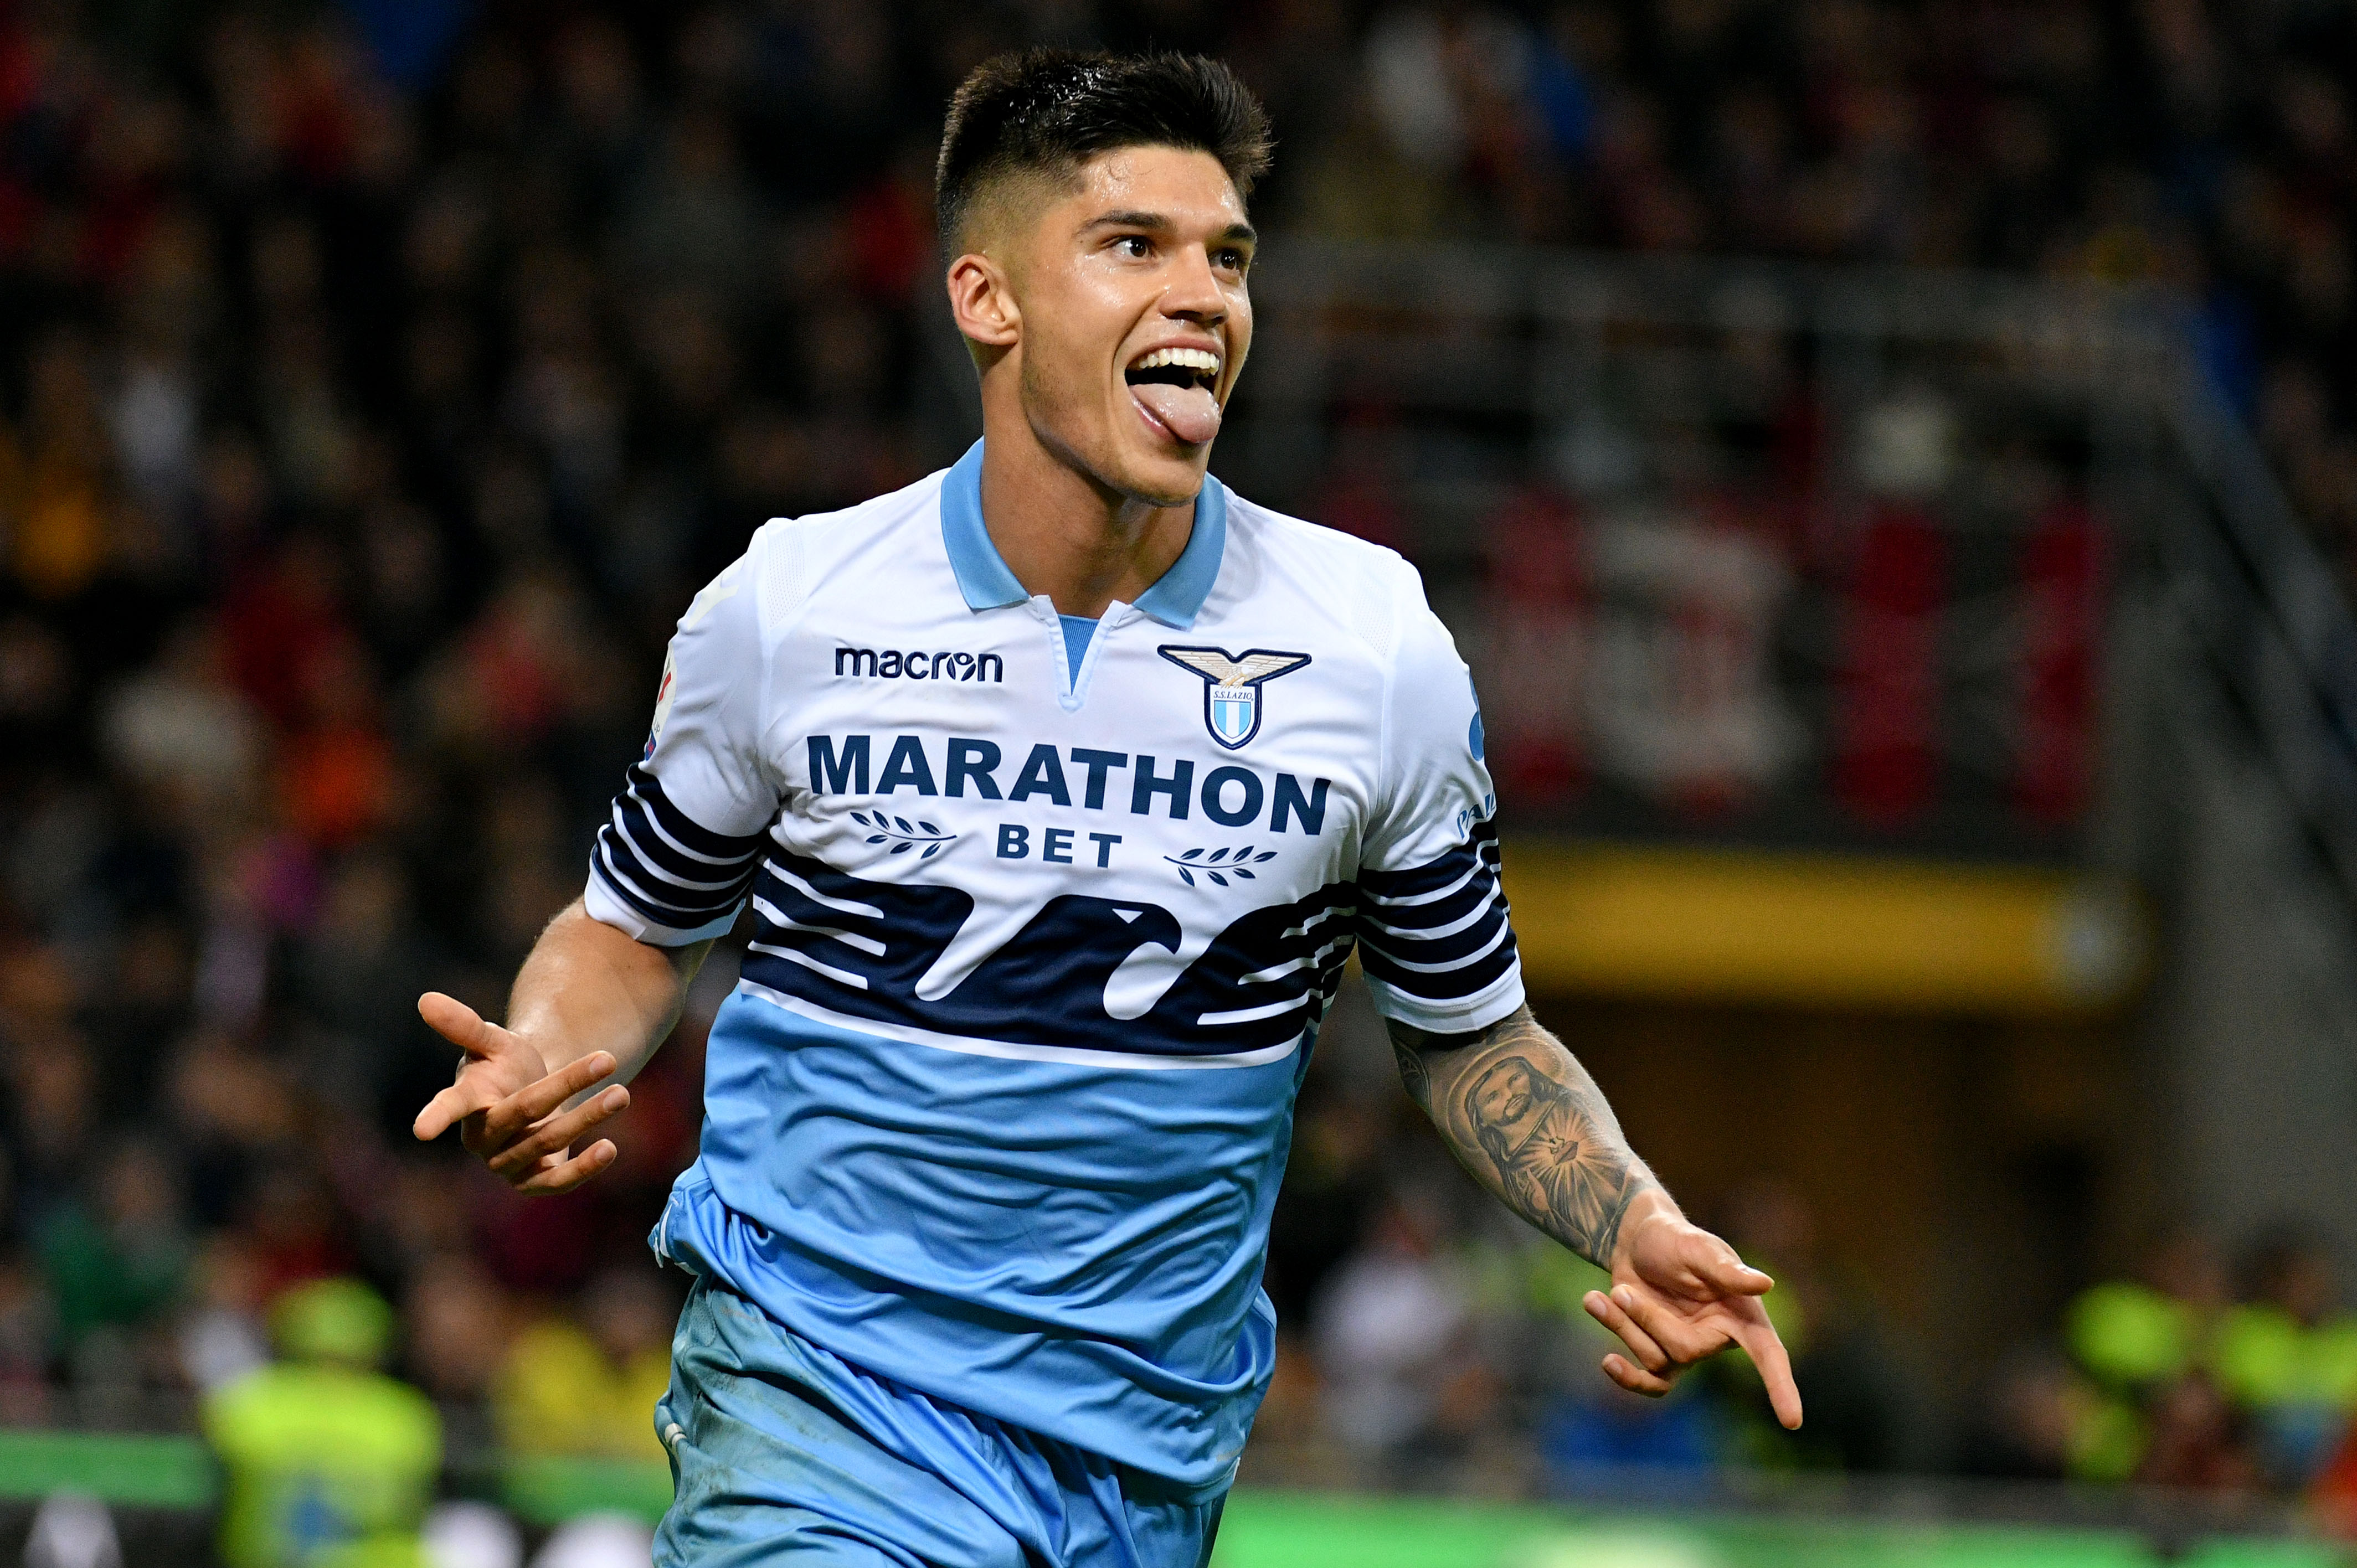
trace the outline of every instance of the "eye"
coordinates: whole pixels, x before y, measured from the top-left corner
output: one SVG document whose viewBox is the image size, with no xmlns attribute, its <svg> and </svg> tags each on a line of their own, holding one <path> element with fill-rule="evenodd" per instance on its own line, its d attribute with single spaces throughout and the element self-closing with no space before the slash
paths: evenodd
<svg viewBox="0 0 2357 1568">
<path fill-rule="evenodd" d="M 1114 242 L 1114 249 L 1123 255 L 1135 259 L 1146 259 L 1152 254 L 1151 242 L 1146 236 L 1132 234 L 1118 237 Z"/>
<path fill-rule="evenodd" d="M 1216 252 L 1213 257 L 1214 263 L 1222 269 L 1241 274 L 1248 268 L 1248 256 L 1239 249 L 1228 248 Z"/>
</svg>

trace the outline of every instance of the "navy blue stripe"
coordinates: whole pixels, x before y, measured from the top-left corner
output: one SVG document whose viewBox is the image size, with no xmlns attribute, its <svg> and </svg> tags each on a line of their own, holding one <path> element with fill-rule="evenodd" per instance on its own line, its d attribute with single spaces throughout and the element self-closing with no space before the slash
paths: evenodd
<svg viewBox="0 0 2357 1568">
<path fill-rule="evenodd" d="M 1476 994 L 1496 982 L 1516 962 L 1518 947 L 1511 929 L 1497 948 L 1475 963 L 1437 972 L 1403 970 L 1378 950 L 1362 943 L 1361 952 L 1362 967 L 1368 974 L 1405 993 L 1435 1002 L 1454 1000 Z"/>
<path fill-rule="evenodd" d="M 644 886 L 651 895 L 678 901 L 683 907 L 700 907 L 715 900 L 737 896 L 748 884 L 759 862 L 757 854 L 725 866 L 682 861 L 676 853 L 658 843 L 649 846 L 650 832 L 641 814 L 634 824 L 630 824 L 630 811 L 619 812 L 634 831 L 624 834 L 611 819 L 598 830 L 598 842 L 607 847 L 616 867 Z M 694 867 L 691 875 L 674 875 L 673 866 Z"/>
<path fill-rule="evenodd" d="M 778 865 L 773 858 L 760 865 L 757 876 L 757 897 L 786 918 L 802 924 L 854 930 L 880 941 L 888 940 L 890 934 L 878 920 L 819 902 L 780 875 Z M 776 927 L 766 914 L 758 913 L 763 934 L 775 930 L 781 940 L 796 934 Z"/>
<path fill-rule="evenodd" d="M 1497 896 L 1489 915 L 1460 930 L 1443 937 L 1426 939 L 1406 938 L 1368 928 L 1362 918 L 1360 934 L 1362 945 L 1399 963 L 1425 965 L 1445 964 L 1470 958 L 1488 946 L 1508 919 L 1507 905 L 1501 894 Z"/>
<path fill-rule="evenodd" d="M 1363 868 L 1358 876 L 1359 886 L 1371 895 L 1387 898 L 1411 897 L 1437 892 L 1459 879 L 1476 863 L 1493 868 L 1499 865 L 1494 827 L 1486 820 L 1475 823 L 1468 843 L 1454 848 L 1423 865 L 1390 872 Z"/>
<path fill-rule="evenodd" d="M 615 896 L 653 924 L 674 929 L 693 929 L 729 914 L 742 904 L 769 837 L 765 831 L 747 835 L 726 835 L 704 828 L 669 800 L 657 778 L 642 765 L 632 764 L 627 770 L 624 789 L 613 799 L 613 813 L 599 828 L 592 855 L 592 870 Z"/>
<path fill-rule="evenodd" d="M 654 899 L 641 890 L 646 884 L 634 875 L 628 864 L 610 860 L 606 842 L 601 841 L 592 855 L 592 873 L 613 895 L 653 924 L 675 929 L 695 929 L 718 916 L 720 908 L 705 911 L 671 906 Z"/>
<path fill-rule="evenodd" d="M 1357 890 L 1348 884 L 1324 886 L 1300 901 L 1246 911 L 1229 925 L 1142 1018 L 1114 1019 L 1104 1011 L 1104 989 L 1114 970 L 1142 947 L 1177 950 L 1184 929 L 1172 913 L 1154 903 L 1069 894 L 1051 897 L 1025 925 L 942 996 L 919 997 L 916 988 L 974 911 L 972 896 L 950 886 L 870 881 L 773 846 L 756 885 L 757 945 L 743 963 L 747 981 L 842 1014 L 948 1035 L 1118 1052 L 1212 1057 L 1282 1046 L 1316 1021 L 1331 997 L 1351 945 Z M 820 932 L 783 929 L 763 906 L 803 926 L 840 929 L 883 948 L 880 953 Z M 785 881 L 790 873 L 823 898 L 856 902 L 883 910 L 881 920 L 823 904 Z M 1267 1016 L 1205 1023 L 1204 1018 L 1266 1008 Z M 1270 979 L 1247 982 L 1243 977 L 1291 962 L 1297 966 Z M 855 981 L 849 983 L 785 954 L 798 954 Z"/>
<path fill-rule="evenodd" d="M 637 857 L 662 875 L 666 881 L 692 888 L 709 888 L 740 880 L 759 852 L 757 847 L 730 861 L 717 863 L 690 856 L 661 835 L 645 804 L 630 795 L 619 797 L 613 805 L 626 837 Z M 614 824 L 610 820 L 603 831 L 613 832 Z"/>
<path fill-rule="evenodd" d="M 608 822 L 599 831 L 592 865 L 613 892 L 652 922 L 677 929 L 698 927 L 729 911 L 742 902 L 758 864 L 749 861 L 737 875 L 716 888 L 681 889 L 651 867 Z"/>
<path fill-rule="evenodd" d="M 654 924 L 676 929 L 694 929 L 732 912 L 742 903 L 743 894 L 741 887 L 706 905 L 684 906 L 673 904 L 653 897 L 647 890 L 647 880 L 632 873 L 632 868 L 607 858 L 603 844 L 592 863 L 593 873 L 617 897 Z"/>
<path fill-rule="evenodd" d="M 1494 873 L 1485 866 L 1470 865 L 1460 867 L 1466 877 L 1465 884 L 1445 896 L 1414 903 L 1370 900 L 1362 914 L 1362 919 L 1405 930 L 1425 930 L 1448 926 L 1467 918 L 1498 895 L 1499 886 Z"/>
<path fill-rule="evenodd" d="M 673 839 L 698 854 L 732 864 L 759 852 L 768 836 L 766 830 L 741 836 L 718 833 L 701 826 L 668 799 L 658 778 L 642 764 L 633 764 L 627 769 L 627 793 L 635 793 L 652 808 L 657 822 Z"/>
<path fill-rule="evenodd" d="M 1368 974 L 1405 993 L 1430 1001 L 1447 1001 L 1477 994 L 1509 972 L 1517 961 L 1518 946 L 1511 929 L 1509 905 L 1497 877 L 1500 862 L 1495 824 L 1487 819 L 1473 823 L 1467 841 L 1422 865 L 1394 872 L 1362 871 L 1358 883 L 1367 897 L 1358 918 L 1361 964 Z"/>
</svg>

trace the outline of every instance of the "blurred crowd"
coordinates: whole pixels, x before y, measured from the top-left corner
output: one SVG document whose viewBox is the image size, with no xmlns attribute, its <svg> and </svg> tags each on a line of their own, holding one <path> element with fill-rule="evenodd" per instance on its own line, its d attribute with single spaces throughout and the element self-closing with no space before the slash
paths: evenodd
<svg viewBox="0 0 2357 1568">
<path fill-rule="evenodd" d="M 2154 1241 L 2134 1275 L 2093 1285 L 2073 1300 L 2053 1345 L 2019 1353 L 1996 1375 L 1981 1422 L 1965 1446 L 1967 1467 L 1987 1475 L 2139 1484 L 2219 1492 L 2270 1491 L 2311 1497 L 2345 1532 L 2357 1523 L 2357 1319 L 2341 1299 L 2330 1256 L 2311 1240 L 2289 1231 L 2255 1239 L 2234 1270 L 2201 1235 L 2174 1231 Z"/>
<path fill-rule="evenodd" d="M 269 1362 L 272 1305 L 313 1281 L 356 1280 L 389 1306 L 388 1364 L 444 1410 L 453 1443 L 657 1456 L 647 1421 L 679 1282 L 655 1273 L 641 1238 L 698 1128 L 701 1033 L 730 975 L 724 957 L 618 1130 L 623 1162 L 580 1195 L 528 1205 L 406 1124 L 451 1065 L 413 1011 L 429 987 L 497 1013 L 514 964 L 582 881 L 588 834 L 640 739 L 671 620 L 764 517 L 839 505 L 913 478 L 963 441 L 941 364 L 929 175 L 942 103 L 971 64 L 1020 41 L 1217 48 L 1267 95 L 1282 150 L 1255 216 L 1271 231 L 1792 255 L 2153 281 L 2179 290 L 2219 388 L 2255 422 L 2316 536 L 2345 559 L 2357 524 L 2350 213 L 2355 13 L 2319 3 L 1654 0 L 1525 6 L 1053 0 L 969 5 L 744 0 L 607 11 L 518 0 L 185 5 L 0 4 L 0 1422 L 176 1424 Z M 1660 1408 L 1556 1398 L 1583 1276 L 1508 1234 L 1466 1252 L 1445 1180 L 1375 1180 L 1405 1159 L 1397 1109 L 1322 1074 L 1306 1106 L 1271 1281 L 1296 1334 L 1269 1420 L 1400 1462 L 1512 1426 L 1550 1463 L 1692 1461 L 1738 1452 L 1860 1468 L 1904 1463 L 1905 1382 L 1837 1269 L 1792 1295 L 1829 1399 L 1804 1455 L 1778 1450 L 1739 1380 Z M 1991 1439 L 2068 1471 L 2286 1480 L 2257 1338 L 2210 1333 L 2223 1297 L 2182 1282 L 2072 1320 L 2076 1366 L 2008 1383 L 2032 1427 L 2068 1392 L 2064 1446 Z M 1806 1206 L 1766 1189 L 1735 1205 L 1738 1240 L 1806 1273 Z M 2173 1361 L 2120 1360 L 2105 1312 L 2175 1320 Z M 1510 1317 L 1545 1356 L 1445 1354 Z M 2276 1282 L 2251 1295 L 2317 1331 L 2314 1288 Z"/>
</svg>

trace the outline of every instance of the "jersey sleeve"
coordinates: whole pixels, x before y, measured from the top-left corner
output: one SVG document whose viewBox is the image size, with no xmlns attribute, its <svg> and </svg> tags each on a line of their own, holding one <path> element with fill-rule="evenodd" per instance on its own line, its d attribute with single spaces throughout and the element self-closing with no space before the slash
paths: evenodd
<svg viewBox="0 0 2357 1568">
<path fill-rule="evenodd" d="M 1525 999 L 1517 947 L 1501 880 L 1493 788 L 1484 760 L 1484 737 L 1471 676 L 1417 584 L 1403 591 L 1393 672 L 1386 692 L 1379 792 L 1362 843 L 1358 885 L 1361 966 L 1375 1005 L 1385 1015 L 1433 1032 L 1458 1033 L 1483 1028 L 1511 1014 Z"/>
<path fill-rule="evenodd" d="M 585 903 L 590 916 L 650 944 L 678 947 L 726 933 L 748 895 L 782 794 L 760 751 L 764 660 L 754 577 L 748 558 L 740 559 L 697 595 L 670 643 L 645 753 L 631 768 L 594 845 Z"/>
</svg>

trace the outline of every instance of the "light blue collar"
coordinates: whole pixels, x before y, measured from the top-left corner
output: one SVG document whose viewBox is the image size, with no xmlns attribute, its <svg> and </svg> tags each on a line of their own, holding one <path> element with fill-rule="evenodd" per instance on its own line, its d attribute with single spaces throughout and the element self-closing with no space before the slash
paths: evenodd
<svg viewBox="0 0 2357 1568">
<path fill-rule="evenodd" d="M 1029 597 L 990 539 L 982 514 L 980 489 L 984 446 L 979 440 L 949 469 L 941 492 L 940 510 L 944 545 L 963 596 L 971 609 L 978 611 L 1022 604 Z M 1183 629 L 1192 627 L 1216 582 L 1224 554 L 1227 506 L 1224 487 L 1207 474 L 1198 498 L 1189 539 L 1172 566 L 1136 599 L 1135 607 L 1168 628 Z"/>
</svg>

